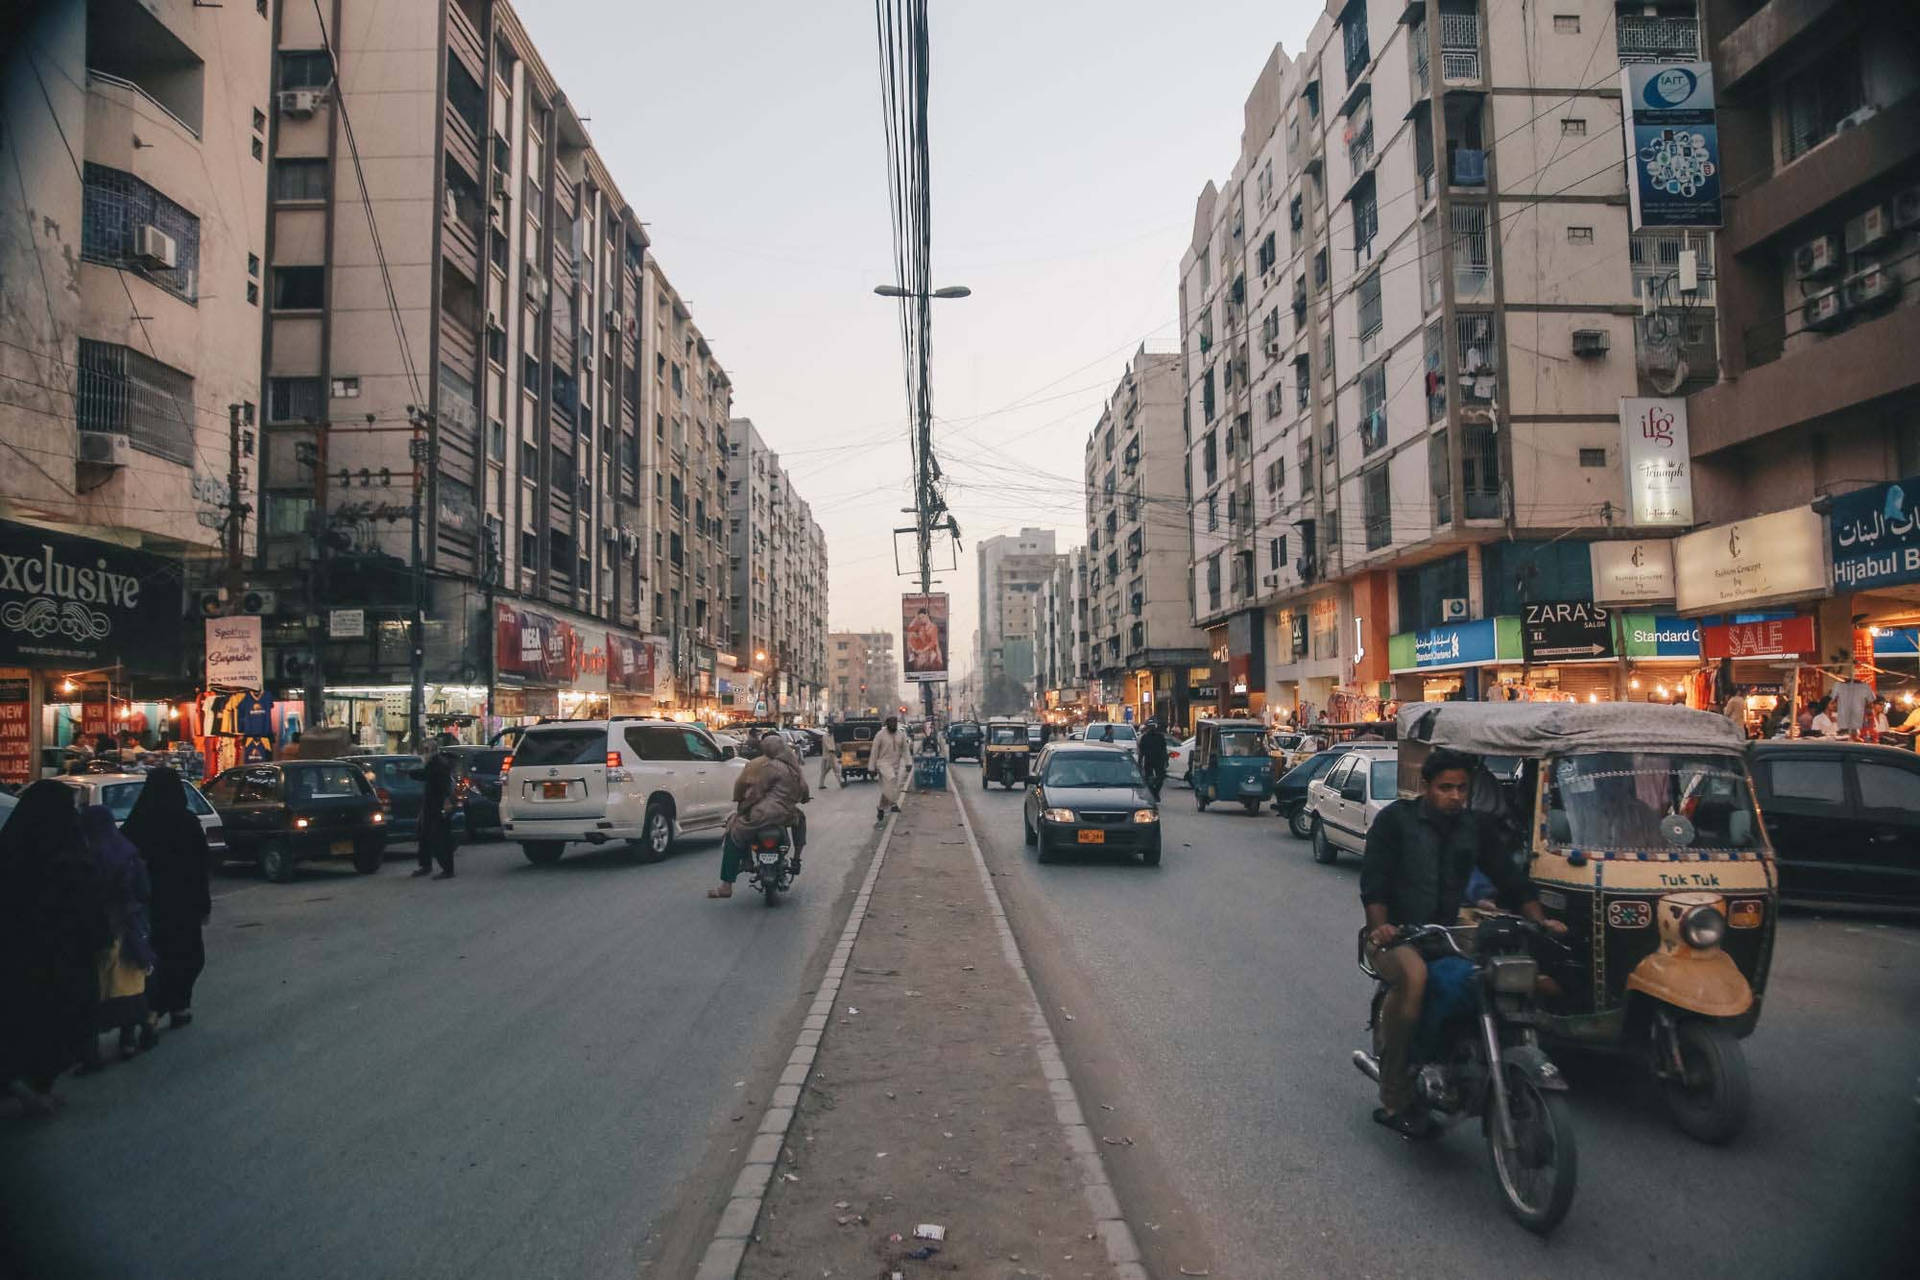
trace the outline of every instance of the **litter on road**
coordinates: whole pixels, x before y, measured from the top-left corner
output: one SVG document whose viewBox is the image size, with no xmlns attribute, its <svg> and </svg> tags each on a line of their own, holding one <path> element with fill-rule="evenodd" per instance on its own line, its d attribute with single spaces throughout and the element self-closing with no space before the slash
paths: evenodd
<svg viewBox="0 0 1920 1280">
<path fill-rule="evenodd" d="M 933 1241 L 944 1241 L 946 1237 L 946 1228 L 939 1224 L 923 1223 L 916 1226 L 914 1232 L 914 1238 Z"/>
</svg>

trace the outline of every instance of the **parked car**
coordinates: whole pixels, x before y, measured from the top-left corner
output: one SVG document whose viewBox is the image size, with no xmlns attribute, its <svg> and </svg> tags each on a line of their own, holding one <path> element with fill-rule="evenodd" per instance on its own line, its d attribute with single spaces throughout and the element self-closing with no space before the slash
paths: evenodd
<svg viewBox="0 0 1920 1280">
<path fill-rule="evenodd" d="M 1190 736 L 1169 748 L 1168 757 L 1168 778 L 1177 777 L 1181 783 L 1190 787 L 1192 782 L 1190 769 L 1193 749 L 1197 741 L 1196 737 Z"/>
<path fill-rule="evenodd" d="M 1749 765 L 1763 823 L 1774 847 L 1782 899 L 1881 907 L 1920 908 L 1920 756 L 1897 748 L 1860 743 L 1801 739 L 1755 742 L 1749 749 Z"/>
<path fill-rule="evenodd" d="M 961 721 L 948 726 L 946 735 L 950 760 L 969 759 L 980 761 L 983 738 L 983 729 L 977 722 Z"/>
<path fill-rule="evenodd" d="M 1346 750 L 1321 779 L 1309 783 L 1306 806 L 1311 816 L 1309 833 L 1316 862 L 1333 863 L 1341 850 L 1363 854 L 1368 833 L 1379 812 L 1398 797 L 1398 750 Z"/>
<path fill-rule="evenodd" d="M 240 766 L 223 772 L 207 787 L 207 797 L 224 825 L 230 857 L 255 861 L 266 879 L 280 884 L 292 879 L 298 862 L 323 858 L 349 857 L 356 871 L 366 875 L 378 871 L 384 858 L 388 814 L 365 775 L 353 761 L 291 760 L 277 763 Z"/>
<path fill-rule="evenodd" d="M 501 824 L 500 805 L 503 765 L 512 752 L 504 747 L 459 746 L 443 749 L 455 759 L 458 772 L 457 799 L 467 832 L 474 836 L 498 833 Z"/>
<path fill-rule="evenodd" d="M 1091 743 L 1107 743 L 1120 747 L 1137 757 L 1137 729 L 1133 723 L 1101 721 L 1089 723 L 1081 736 L 1082 740 Z"/>
<path fill-rule="evenodd" d="M 0 826 L 4 826 L 5 822 L 11 815 L 18 802 L 16 797 L 13 793 L 0 792 Z"/>
<path fill-rule="evenodd" d="M 1134 756 L 1119 746 L 1084 743 L 1052 744 L 1043 751 L 1023 803 L 1023 823 L 1027 844 L 1036 846 L 1039 862 L 1051 862 L 1062 847 L 1137 852 L 1148 866 L 1159 865 L 1162 847 L 1159 810 Z"/>
<path fill-rule="evenodd" d="M 665 856 L 681 835 L 721 829 L 733 810 L 732 787 L 744 764 L 736 747 L 722 743 L 703 727 L 669 720 L 624 718 L 607 721 L 567 721 L 528 727 L 504 769 L 501 809 L 505 837 L 518 842 L 529 861 L 544 865 L 559 860 L 570 842 L 626 843 L 651 859 Z"/>
<path fill-rule="evenodd" d="M 56 779 L 79 793 L 83 805 L 103 804 L 109 809 L 117 823 L 124 824 L 146 782 L 146 774 L 89 774 L 85 775 L 62 775 Z M 200 821 L 206 835 L 210 851 L 217 862 L 225 858 L 228 851 L 223 822 L 213 807 L 194 784 L 183 779 L 188 807 Z M 8 796 L 7 813 L 11 810 L 13 798 Z"/>
<path fill-rule="evenodd" d="M 1275 784 L 1274 795 L 1276 812 L 1287 820 L 1291 834 L 1300 839 L 1309 839 L 1311 835 L 1311 815 L 1306 804 L 1311 783 L 1322 778 L 1341 757 L 1351 752 L 1370 751 L 1394 751 L 1394 744 L 1362 744 L 1355 746 L 1343 746 L 1316 752 L 1290 770 Z"/>
</svg>

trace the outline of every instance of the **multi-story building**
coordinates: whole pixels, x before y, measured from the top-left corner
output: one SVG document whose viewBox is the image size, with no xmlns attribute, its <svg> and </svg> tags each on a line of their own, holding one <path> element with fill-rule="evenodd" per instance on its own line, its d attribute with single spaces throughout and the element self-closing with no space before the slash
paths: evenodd
<svg viewBox="0 0 1920 1280">
<path fill-rule="evenodd" d="M 1134 356 L 1086 443 L 1084 465 L 1087 500 L 1086 566 L 1091 638 L 1087 659 L 1098 684 L 1095 714 L 1143 721 L 1157 714 L 1169 724 L 1187 725 L 1192 672 L 1207 665 L 1206 636 L 1193 625 L 1188 585 L 1190 544 L 1186 519 L 1184 391 L 1179 353 L 1150 354 L 1142 347 Z"/>
<path fill-rule="evenodd" d="M 832 632 L 827 637 L 827 697 L 829 714 L 840 717 L 884 714 L 900 706 L 900 674 L 893 651 L 894 637 L 890 631 L 869 632 Z"/>
<path fill-rule="evenodd" d="M 253 552 L 252 535 L 237 509 L 254 506 L 262 305 L 272 25 L 251 6 L 203 7 L 184 0 L 52 0 L 11 12 L 0 52 L 0 187 L 0 270 L 7 302 L 0 310 L 0 554 L 26 568 L 0 588 L 18 622 L 4 631 L 5 711 L 0 713 L 0 781 L 27 783 L 38 750 L 140 723 L 148 741 L 186 731 L 176 700 L 201 687 L 200 642 L 183 618 L 183 583 L 229 591 L 214 607 L 241 611 L 245 584 L 220 551 Z"/>
<path fill-rule="evenodd" d="M 1086 713 L 1090 667 L 1091 633 L 1089 629 L 1088 596 L 1089 556 L 1083 545 L 1057 557 L 1053 572 L 1041 587 L 1036 607 L 1037 616 L 1035 688 L 1040 709 L 1063 720 L 1077 719 Z"/>
<path fill-rule="evenodd" d="M 982 676 L 983 713 L 1012 714 L 1027 710 L 1033 689 L 1035 601 L 1042 584 L 1050 577 L 1056 558 L 1054 530 L 1024 527 L 1018 534 L 989 537 L 978 544 L 979 604 L 976 664 Z"/>
<path fill-rule="evenodd" d="M 273 105 L 267 125 L 270 195 L 264 281 L 262 564 L 280 573 L 284 611 L 294 618 L 354 606 L 368 611 L 361 633 L 320 640 L 297 622 L 277 628 L 278 675 L 305 690 L 309 719 L 352 725 L 370 743 L 394 735 L 393 694 L 407 683 L 408 564 L 417 540 L 424 579 L 429 723 L 456 727 L 598 706 L 624 710 L 696 708 L 715 702 L 729 628 L 723 500 L 730 383 L 648 250 L 646 235 L 510 5 L 498 0 L 345 0 L 331 11 L 273 6 Z"/>
<path fill-rule="evenodd" d="M 1693 57 L 1701 46 L 1690 4 L 1619 8 L 1610 0 L 1574 0 L 1489 23 L 1478 0 L 1353 0 L 1329 4 L 1297 58 L 1276 49 L 1246 102 L 1240 159 L 1224 184 L 1203 190 L 1180 280 L 1191 465 L 1194 615 L 1208 631 L 1218 710 L 1363 716 L 1386 697 L 1478 696 L 1496 682 L 1564 696 L 1613 689 L 1611 672 L 1566 662 L 1522 669 L 1518 620 L 1529 602 L 1591 599 L 1590 541 L 1635 533 L 1623 508 L 1621 398 L 1681 392 L 1713 380 L 1711 269 L 1702 270 L 1684 316 L 1637 319 L 1650 282 L 1665 284 L 1681 261 L 1711 262 L 1709 234 L 1630 231 L 1618 77 L 1625 62 Z"/>
<path fill-rule="evenodd" d="M 729 519 L 734 642 L 748 686 L 747 709 L 758 715 L 812 719 L 821 714 L 820 695 L 826 686 L 825 653 L 827 586 L 824 535 L 788 475 L 749 419 L 736 419 L 729 425 Z"/>
</svg>

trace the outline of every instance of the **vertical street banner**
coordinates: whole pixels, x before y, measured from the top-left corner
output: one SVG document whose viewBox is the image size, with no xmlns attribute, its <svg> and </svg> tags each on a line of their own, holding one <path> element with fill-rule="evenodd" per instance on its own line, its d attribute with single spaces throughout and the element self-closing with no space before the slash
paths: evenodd
<svg viewBox="0 0 1920 1280">
<path fill-rule="evenodd" d="M 946 593 L 913 594 L 903 594 L 903 618 L 905 673 L 909 683 L 943 682 L 949 679 L 949 599 Z"/>
<path fill-rule="evenodd" d="M 1629 64 L 1621 72 L 1625 148 L 1629 170 L 1627 183 L 1632 228 L 1718 228 L 1722 222 L 1720 161 L 1712 68 L 1706 61 L 1677 63 Z"/>
<path fill-rule="evenodd" d="M 1687 406 L 1685 399 L 1620 397 L 1619 408 L 1629 524 L 1636 526 L 1671 526 L 1685 528 L 1693 524 Z"/>
<path fill-rule="evenodd" d="M 237 616 L 206 619 L 206 682 L 207 688 L 256 691 L 265 689 L 261 621 L 258 615 Z"/>
<path fill-rule="evenodd" d="M 38 775 L 33 765 L 30 744 L 30 671 L 23 668 L 0 669 L 0 782 L 23 787 Z"/>
</svg>

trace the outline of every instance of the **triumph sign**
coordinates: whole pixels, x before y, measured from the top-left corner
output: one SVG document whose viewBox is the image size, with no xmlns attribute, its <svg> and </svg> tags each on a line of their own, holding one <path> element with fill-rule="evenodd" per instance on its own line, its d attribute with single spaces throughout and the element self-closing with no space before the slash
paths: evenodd
<svg viewBox="0 0 1920 1280">
<path fill-rule="evenodd" d="M 179 676 L 183 607 L 181 568 L 177 561 L 116 545 L 0 520 L 0 666 L 62 666 L 76 670 L 118 666 L 128 674 Z"/>
</svg>

